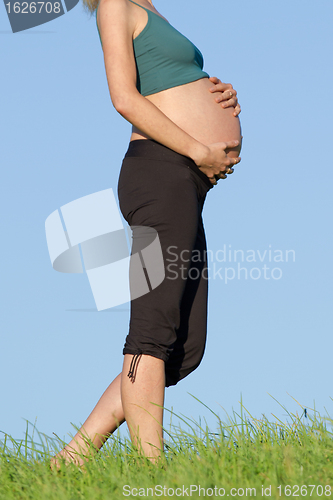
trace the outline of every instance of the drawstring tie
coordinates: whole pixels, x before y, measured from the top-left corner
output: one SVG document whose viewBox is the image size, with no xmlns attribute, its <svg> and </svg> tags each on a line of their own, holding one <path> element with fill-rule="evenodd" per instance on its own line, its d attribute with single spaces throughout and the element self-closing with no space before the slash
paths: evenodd
<svg viewBox="0 0 333 500">
<path fill-rule="evenodd" d="M 135 379 L 137 368 L 138 362 L 142 355 L 142 352 L 140 352 L 140 353 L 133 355 L 130 366 L 129 371 L 127 376 L 131 379 L 132 383 L 136 380 Z"/>
</svg>

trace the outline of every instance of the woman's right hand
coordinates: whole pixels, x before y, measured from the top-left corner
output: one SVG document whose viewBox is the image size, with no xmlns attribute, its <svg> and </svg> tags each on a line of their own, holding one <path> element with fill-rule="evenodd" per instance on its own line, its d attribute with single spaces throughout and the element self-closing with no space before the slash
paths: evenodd
<svg viewBox="0 0 333 500">
<path fill-rule="evenodd" d="M 200 158 L 194 160 L 195 162 L 202 172 L 206 174 L 212 184 L 216 185 L 218 180 L 227 178 L 227 173 L 231 174 L 233 171 L 232 167 L 241 161 L 241 157 L 229 157 L 226 151 L 239 147 L 239 140 L 232 140 L 230 141 L 216 143 L 206 146 Z"/>
</svg>

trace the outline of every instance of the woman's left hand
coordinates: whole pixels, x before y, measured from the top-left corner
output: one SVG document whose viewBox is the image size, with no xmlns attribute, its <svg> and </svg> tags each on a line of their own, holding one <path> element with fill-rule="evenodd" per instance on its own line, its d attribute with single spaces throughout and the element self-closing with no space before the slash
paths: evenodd
<svg viewBox="0 0 333 500">
<path fill-rule="evenodd" d="M 233 88 L 231 84 L 222 83 L 217 77 L 210 77 L 209 80 L 216 85 L 208 90 L 213 93 L 216 92 L 222 92 L 222 94 L 215 98 L 216 102 L 218 103 L 220 102 L 222 107 L 224 108 L 231 107 L 235 108 L 233 115 L 236 116 L 241 112 L 241 108 L 238 102 L 237 95 L 237 91 Z"/>
</svg>

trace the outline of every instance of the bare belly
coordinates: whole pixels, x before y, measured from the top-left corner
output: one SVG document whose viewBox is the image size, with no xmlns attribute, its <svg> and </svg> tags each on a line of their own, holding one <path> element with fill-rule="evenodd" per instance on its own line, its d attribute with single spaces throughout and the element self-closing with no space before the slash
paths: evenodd
<svg viewBox="0 0 333 500">
<path fill-rule="evenodd" d="M 238 147 L 228 151 L 228 156 L 233 157 L 238 157 L 241 148 L 241 129 L 240 122 L 238 117 L 233 116 L 234 107 L 223 109 L 220 104 L 214 100 L 221 92 L 211 93 L 208 89 L 214 86 L 207 77 L 193 82 L 159 92 L 146 97 L 177 125 L 190 135 L 200 142 L 206 145 L 225 141 L 238 139 L 240 143 Z M 151 138 L 133 126 L 131 140 L 142 139 L 147 139 Z"/>
</svg>

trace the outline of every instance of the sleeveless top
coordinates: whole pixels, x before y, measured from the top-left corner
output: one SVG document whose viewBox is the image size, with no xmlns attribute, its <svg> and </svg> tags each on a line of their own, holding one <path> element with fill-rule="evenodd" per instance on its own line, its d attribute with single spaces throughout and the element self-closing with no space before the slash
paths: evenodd
<svg viewBox="0 0 333 500">
<path fill-rule="evenodd" d="M 142 32 L 133 40 L 133 46 L 137 71 L 137 89 L 144 96 L 150 95 L 170 88 L 186 84 L 200 79 L 210 77 L 207 73 L 203 71 L 203 57 L 199 49 L 189 40 L 164 19 L 155 13 L 131 0 L 130 1 L 147 11 L 148 17 L 148 21 Z M 96 10 L 96 25 L 97 23 L 97 8 Z M 102 43 L 99 31 L 98 31 L 101 43 Z"/>
</svg>

